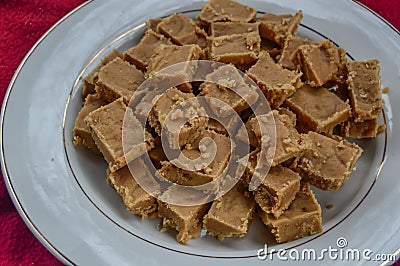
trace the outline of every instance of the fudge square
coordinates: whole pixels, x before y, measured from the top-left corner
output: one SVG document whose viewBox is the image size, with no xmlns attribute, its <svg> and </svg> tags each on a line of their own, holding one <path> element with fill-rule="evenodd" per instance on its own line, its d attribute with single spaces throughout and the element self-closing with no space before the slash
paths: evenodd
<svg viewBox="0 0 400 266">
<path fill-rule="evenodd" d="M 75 146 L 86 146 L 91 150 L 96 153 L 100 153 L 92 137 L 91 132 L 89 126 L 85 123 L 84 119 L 93 111 L 107 104 L 107 103 L 102 100 L 97 94 L 95 95 L 89 94 L 86 98 L 85 102 L 77 117 L 75 122 L 75 126 L 73 132 L 73 142 Z"/>
<path fill-rule="evenodd" d="M 283 48 L 281 56 L 278 62 L 285 68 L 291 70 L 296 70 L 297 66 L 293 63 L 292 58 L 295 53 L 300 46 L 305 45 L 317 44 L 316 42 L 312 42 L 308 40 L 304 39 L 294 38 L 288 38 L 285 42 Z"/>
<path fill-rule="evenodd" d="M 125 104 L 129 104 L 130 100 L 137 88 L 141 85 L 144 80 L 144 74 L 134 66 L 118 57 L 109 63 L 105 66 L 101 68 L 98 74 L 98 92 L 103 99 L 108 102 L 112 102 L 121 97 L 123 97 Z"/>
<path fill-rule="evenodd" d="M 279 218 L 275 218 L 272 214 L 268 214 L 261 209 L 259 209 L 259 216 L 263 222 L 269 229 L 274 236 L 277 243 L 283 243 L 292 241 L 304 237 L 322 232 L 322 221 L 321 208 L 316 199 L 308 184 L 302 182 L 300 189 L 295 198 L 288 208 Z"/>
<path fill-rule="evenodd" d="M 162 95 L 161 95 L 153 106 L 148 117 L 149 124 L 153 127 L 158 135 L 161 136 L 163 127 L 165 128 L 168 135 L 169 144 L 171 148 L 176 148 L 184 146 L 186 144 L 191 142 L 198 137 L 202 130 L 206 128 L 208 120 L 204 109 L 195 98 L 194 94 L 190 93 L 185 93 L 175 88 L 172 88 Z M 179 135 L 179 143 L 176 142 L 175 135 Z M 187 121 L 181 128 L 180 126 L 182 120 Z"/>
<path fill-rule="evenodd" d="M 360 147 L 345 140 L 336 140 L 314 132 L 309 132 L 308 136 L 312 144 L 312 149 L 306 152 L 294 161 L 292 168 L 299 173 L 303 180 L 320 189 L 330 191 L 339 189 L 348 178 L 363 151 Z"/>
<path fill-rule="evenodd" d="M 292 95 L 301 84 L 301 73 L 296 73 L 289 70 L 283 68 L 278 64 L 275 63 L 268 53 L 263 51 L 261 52 L 258 60 L 256 64 L 251 67 L 247 72 L 247 75 L 255 81 L 264 93 L 268 101 L 272 108 L 278 108 L 284 102 L 286 98 Z"/>
<path fill-rule="evenodd" d="M 200 13 L 197 18 L 204 27 L 208 28 L 211 22 L 223 22 L 231 21 L 234 22 L 250 22 L 255 20 L 257 13 L 255 9 L 241 4 L 235 1 L 231 0 L 211 0 L 211 1 L 203 5 Z"/>
<path fill-rule="evenodd" d="M 336 46 L 328 40 L 326 40 L 316 45 L 303 45 L 298 48 L 292 58 L 293 64 L 300 66 L 301 71 L 304 73 L 304 77 L 311 86 L 316 87 L 321 86 L 334 79 L 342 68 L 345 61 L 345 53 L 343 49 Z"/>
<path fill-rule="evenodd" d="M 350 62 L 347 64 L 348 74 L 348 78 L 347 82 L 349 91 L 350 102 L 352 107 L 355 122 L 362 122 L 366 120 L 371 120 L 380 117 L 383 107 L 382 96 L 379 72 L 380 72 L 379 62 L 376 60 L 369 60 L 371 61 L 359 62 Z"/>
<path fill-rule="evenodd" d="M 161 45 L 172 45 L 171 41 L 167 38 L 162 35 L 157 33 L 150 29 L 149 29 L 137 45 L 127 50 L 124 55 L 124 60 L 136 66 L 136 68 L 144 72 L 146 71 L 149 63 L 150 58 L 159 47 Z"/>
<path fill-rule="evenodd" d="M 307 133 L 310 129 L 312 131 L 328 133 L 332 131 L 334 127 L 350 118 L 351 113 L 351 109 L 348 103 L 344 102 L 336 95 L 334 93 L 323 87 L 314 88 L 306 84 L 297 90 L 291 97 L 286 100 L 285 105 L 297 115 L 298 127 L 299 131 Z"/>
<path fill-rule="evenodd" d="M 210 31 L 212 37 L 219 37 L 229 35 L 240 34 L 244 34 L 252 32 L 259 34 L 259 24 L 257 23 L 234 22 L 213 22 L 212 24 L 211 22 L 211 27 Z"/>
<path fill-rule="evenodd" d="M 192 202 L 197 198 L 200 198 L 202 202 L 205 196 L 201 192 L 197 192 L 192 189 L 185 189 L 184 187 L 172 186 L 162 194 L 158 200 L 158 216 L 163 219 L 163 226 L 162 231 L 166 231 L 168 227 L 175 228 L 178 232 L 176 238 L 179 243 L 185 244 L 191 239 L 199 236 L 202 225 L 202 220 L 204 216 L 210 208 L 210 204 L 203 204 L 195 206 L 185 206 L 185 203 Z M 170 204 L 172 198 L 172 202 L 177 202 L 179 205 Z"/>
<path fill-rule="evenodd" d="M 192 88 L 191 83 L 187 82 L 191 79 L 194 73 L 194 68 L 189 64 L 185 66 L 180 66 L 179 69 L 174 68 L 163 71 L 162 70 L 166 68 L 173 66 L 176 64 L 191 61 L 198 60 L 204 57 L 203 50 L 197 45 L 185 45 L 181 46 L 173 45 L 161 45 L 154 53 L 150 59 L 149 64 L 147 69 L 146 78 L 156 75 L 164 83 L 169 80 L 173 83 L 182 84 L 177 87 L 184 92 L 191 92 Z M 155 73 L 162 71 L 162 73 L 161 75 Z"/>
<path fill-rule="evenodd" d="M 340 125 L 340 135 L 345 138 L 359 138 L 357 139 L 366 138 L 375 138 L 379 132 L 379 120 L 378 118 L 370 120 L 367 120 L 363 122 L 354 122 L 353 118 L 345 122 Z"/>
<path fill-rule="evenodd" d="M 293 16 L 289 14 L 277 15 L 268 13 L 259 18 L 258 20 L 260 23 L 260 35 L 264 38 L 268 39 L 275 42 L 283 47 L 284 43 L 287 38 L 296 36 L 297 29 L 303 17 L 302 13 L 303 12 L 299 11 Z"/>
<path fill-rule="evenodd" d="M 253 220 L 256 207 L 255 201 L 242 183 L 238 182 L 229 192 L 214 201 L 209 211 L 205 216 L 203 220 L 203 227 L 207 230 L 210 235 L 215 236 L 219 239 L 222 240 L 229 237 L 242 237 L 246 236 L 249 228 Z"/>
<path fill-rule="evenodd" d="M 240 34 L 226 35 L 218 37 L 213 37 L 209 38 L 209 56 L 211 60 L 222 62 L 227 64 L 231 63 L 235 65 L 239 68 L 247 68 L 247 66 L 254 63 L 257 59 L 260 49 L 261 40 L 258 32 L 249 32 L 251 33 Z"/>
<path fill-rule="evenodd" d="M 173 43 L 178 45 L 195 44 L 199 45 L 202 49 L 207 47 L 207 34 L 201 29 L 197 26 L 193 20 L 182 14 L 174 14 L 162 20 L 157 26 L 157 31 L 163 34 L 171 39 Z"/>
<path fill-rule="evenodd" d="M 281 52 L 281 47 L 273 41 L 263 38 L 261 40 L 261 45 L 260 47 L 261 51 L 265 51 L 268 52 L 271 57 L 277 59 L 277 57 Z"/>
<path fill-rule="evenodd" d="M 98 78 L 98 73 L 100 69 L 118 57 L 122 58 L 122 54 L 118 51 L 114 49 L 111 53 L 101 60 L 100 64 L 89 74 L 83 79 L 82 96 L 85 98 L 87 95 L 96 93 L 96 85 Z"/>
<path fill-rule="evenodd" d="M 254 198 L 259 207 L 265 212 L 273 214 L 274 218 L 279 218 L 282 214 L 289 206 L 294 199 L 296 195 L 300 188 L 300 175 L 293 171 L 288 168 L 281 166 L 272 167 L 258 188 L 254 192 Z"/>
<path fill-rule="evenodd" d="M 206 129 L 202 134 L 189 145 L 182 150 L 182 154 L 192 161 L 198 160 L 199 161 L 192 166 L 183 164 L 182 167 L 178 168 L 180 162 L 173 162 L 178 166 L 176 166 L 170 162 L 162 162 L 162 167 L 158 172 L 160 176 L 174 183 L 186 186 L 198 186 L 206 184 L 215 180 L 223 173 L 228 163 L 231 151 L 230 146 L 230 141 L 228 137 Z M 214 159 L 209 163 L 210 154 L 209 152 L 211 147 L 206 144 L 208 143 L 200 143 L 201 139 L 210 138 L 215 142 L 217 148 Z"/>
<path fill-rule="evenodd" d="M 276 109 L 267 114 L 252 118 L 250 121 L 251 126 L 261 145 L 266 146 L 267 152 L 263 155 L 267 158 L 260 157 L 263 166 L 265 162 L 274 167 L 290 159 L 299 155 L 310 148 L 310 144 L 307 139 L 307 136 L 299 134 L 294 127 L 293 120 L 287 114 L 280 114 Z M 269 135 L 267 132 L 275 132 L 275 154 L 273 151 L 271 144 L 271 140 L 273 136 Z M 261 134 L 266 131 L 265 135 Z"/>
<path fill-rule="evenodd" d="M 233 65 L 225 65 L 220 67 L 212 73 L 208 74 L 206 77 L 206 81 L 200 87 L 200 96 L 210 97 L 207 100 L 214 113 L 220 117 L 226 117 L 232 115 L 232 109 L 239 113 L 252 105 L 258 100 L 257 88 L 246 83 L 244 79 Z M 227 108 L 226 104 L 232 108 Z"/>
<path fill-rule="evenodd" d="M 91 131 L 92 136 L 97 146 L 108 163 L 110 172 L 114 172 L 123 167 L 128 163 L 139 157 L 153 146 L 153 142 L 151 134 L 146 131 L 140 130 L 142 128 L 140 123 L 134 115 L 131 109 L 126 107 L 121 97 L 119 99 L 90 113 L 85 119 L 85 121 Z M 124 131 L 125 152 L 125 154 L 122 140 Z"/>
<path fill-rule="evenodd" d="M 157 213 L 157 200 L 147 192 L 149 192 L 157 196 L 160 191 L 160 185 L 154 180 L 143 159 L 137 158 L 135 161 L 131 162 L 129 168 L 126 166 L 115 172 L 107 171 L 108 176 L 107 181 L 117 192 L 121 197 L 129 212 L 142 216 L 143 218 L 152 217 Z M 140 182 L 146 182 L 146 191 L 138 183 L 135 178 L 140 178 Z"/>
</svg>

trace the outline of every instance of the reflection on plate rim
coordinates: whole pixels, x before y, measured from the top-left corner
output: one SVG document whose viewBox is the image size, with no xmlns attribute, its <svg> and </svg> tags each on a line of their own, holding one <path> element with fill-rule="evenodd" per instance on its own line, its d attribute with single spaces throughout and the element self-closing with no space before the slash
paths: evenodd
<svg viewBox="0 0 400 266">
<path fill-rule="evenodd" d="M 87 5 L 93 2 L 93 0 L 88 0 L 77 7 L 70 12 L 53 25 L 33 46 L 21 62 L 11 80 L 3 100 L 3 104 L 1 110 L 1 125 L 0 129 L 1 145 L 1 164 L 5 182 L 9 193 L 12 200 L 19 213 L 28 227 L 46 248 L 54 255 L 65 262 L 75 265 L 77 265 L 67 257 L 59 250 L 40 232 L 27 213 L 14 189 L 8 170 L 4 154 L 3 133 L 5 114 L 10 96 L 15 83 L 18 78 L 21 71 L 30 57 L 35 51 L 38 46 L 61 24 L 68 18 Z M 387 130 L 385 130 L 385 140 L 383 156 L 382 160 L 377 170 L 377 172 L 373 182 L 365 195 L 357 205 L 342 219 L 328 230 L 317 236 L 293 247 L 292 248 L 302 245 L 315 239 L 336 227 L 338 225 L 350 216 L 360 205 L 366 198 L 379 177 L 386 158 L 387 134 Z M 365 9 L 373 15 L 383 22 L 397 34 L 400 35 L 400 31 L 398 30 L 384 18 L 368 7 L 356 0 L 351 0 L 351 3 L 356 4 Z M 85 68 L 84 68 L 79 76 L 81 76 L 99 55 L 110 46 L 106 46 L 96 54 Z M 169 248 L 163 247 L 139 237 L 138 238 L 160 247 L 175 251 L 180 253 L 203 257 L 209 257 L 214 258 L 214 256 L 206 256 L 177 251 Z M 63 135 L 64 146 L 65 148 L 64 126 L 67 112 L 67 107 L 70 101 L 71 95 L 69 94 L 63 120 Z M 134 31 L 138 28 L 143 27 L 143 24 L 140 25 L 121 35 L 111 43 L 109 45 L 122 38 L 127 34 Z M 79 186 L 86 196 L 94 205 L 99 211 L 118 226 L 121 227 L 111 219 L 100 210 L 85 193 L 78 182 Z M 395 257 L 400 254 L 400 248 L 392 253 Z M 77 80 L 71 90 L 71 94 L 79 82 Z M 383 116 L 386 124 L 386 116 L 383 112 Z M 250 256 L 240 257 L 238 258 L 250 258 Z M 122 227 L 126 231 L 131 234 L 131 233 Z M 70 167 L 69 160 L 68 160 L 69 168 Z M 309 28 L 307 29 L 314 30 Z"/>
</svg>

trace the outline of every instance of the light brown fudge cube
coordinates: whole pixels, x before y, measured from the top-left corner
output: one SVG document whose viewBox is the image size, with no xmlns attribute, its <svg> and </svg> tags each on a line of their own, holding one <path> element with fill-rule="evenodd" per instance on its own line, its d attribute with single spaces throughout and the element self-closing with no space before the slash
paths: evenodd
<svg viewBox="0 0 400 266">
<path fill-rule="evenodd" d="M 112 102 L 121 97 L 122 97 L 126 105 L 128 105 L 133 95 L 137 88 L 141 85 L 144 80 L 144 74 L 134 66 L 122 60 L 122 59 L 118 57 L 109 63 L 105 66 L 101 68 L 98 74 L 98 92 L 103 99 L 108 102 Z"/>
<path fill-rule="evenodd" d="M 274 218 L 279 218 L 282 214 L 289 206 L 294 199 L 296 195 L 300 188 L 300 182 L 301 178 L 298 173 L 293 171 L 288 168 L 281 166 L 272 167 L 265 178 L 263 180 L 261 184 L 254 192 L 254 198 L 259 207 L 265 212 L 273 214 Z"/>
<path fill-rule="evenodd" d="M 268 52 L 269 54 L 272 58 L 277 58 L 279 54 L 280 56 L 281 51 L 281 47 L 273 41 L 263 38 L 261 38 L 261 43 L 260 50 Z"/>
<path fill-rule="evenodd" d="M 127 164 L 140 156 L 153 146 L 153 140 L 151 134 L 147 133 L 147 131 L 143 132 L 141 124 L 133 114 L 132 110 L 126 107 L 121 98 L 92 112 L 85 118 L 85 122 L 90 128 L 92 136 L 97 146 L 103 155 L 105 159 L 109 164 L 109 168 L 112 173 L 123 167 Z M 124 144 L 123 141 L 123 133 L 124 135 Z"/>
<path fill-rule="evenodd" d="M 318 87 L 323 85 L 332 80 L 339 74 L 339 70 L 342 69 L 345 59 L 343 58 L 345 54 L 344 50 L 336 46 L 328 40 L 326 40 L 316 45 L 303 45 L 299 47 L 293 56 L 292 59 L 295 65 L 298 65 L 303 73 L 307 83 L 314 87 Z"/>
<path fill-rule="evenodd" d="M 157 31 L 163 34 L 171 39 L 173 43 L 179 45 L 196 44 L 203 48 L 207 48 L 207 35 L 204 30 L 200 29 L 193 20 L 182 14 L 174 14 L 162 20 L 157 26 Z"/>
<path fill-rule="evenodd" d="M 297 115 L 298 127 L 299 130 L 306 133 L 311 130 L 318 132 L 330 132 L 337 125 L 347 120 L 351 114 L 351 109 L 349 105 L 327 89 L 322 87 L 314 88 L 308 85 L 304 85 L 295 92 L 291 97 L 286 100 L 285 104 Z"/>
<path fill-rule="evenodd" d="M 371 120 L 380 117 L 383 106 L 380 76 L 379 72 L 380 72 L 379 62 L 376 60 L 369 60 L 371 61 L 359 62 L 349 62 L 347 65 L 348 72 L 349 74 L 347 82 L 349 91 L 350 100 L 353 112 L 354 120 L 356 122 L 361 122 L 367 120 Z"/>
<path fill-rule="evenodd" d="M 258 20 L 260 23 L 260 35 L 264 38 L 268 39 L 275 42 L 283 47 L 284 43 L 287 38 L 296 36 L 297 29 L 303 17 L 302 11 L 298 11 L 294 16 L 289 14 L 279 15 L 272 14 L 268 13 L 259 18 Z"/>
<path fill-rule="evenodd" d="M 87 95 L 96 93 L 96 89 L 95 91 L 98 75 L 99 70 L 117 57 L 122 58 L 122 54 L 118 51 L 114 49 L 111 53 L 101 60 L 100 64 L 90 73 L 83 79 L 82 96 L 85 98 Z"/>
<path fill-rule="evenodd" d="M 207 100 L 214 113 L 219 117 L 227 117 L 233 115 L 232 109 L 237 112 L 240 112 L 252 106 L 258 99 L 257 88 L 248 84 L 233 65 L 227 65 L 220 67 L 212 73 L 206 76 L 206 80 L 200 87 L 200 96 L 210 97 Z"/>
<path fill-rule="evenodd" d="M 158 201 L 158 214 L 163 220 L 163 230 L 165 230 L 169 227 L 176 229 L 178 232 L 176 238 L 178 242 L 183 244 L 187 243 L 190 239 L 198 237 L 200 235 L 200 231 L 202 227 L 202 220 L 204 216 L 210 208 L 210 204 L 203 204 L 195 206 L 185 206 L 185 203 L 193 201 L 195 197 L 204 198 L 204 196 L 193 190 L 175 186 L 172 186 L 162 194 Z M 183 204 L 177 205 L 171 204 L 169 202 L 180 202 Z M 171 198 L 175 198 L 172 201 Z"/>
<path fill-rule="evenodd" d="M 161 45 L 172 45 L 171 41 L 167 38 L 157 33 L 151 29 L 149 29 L 137 45 L 127 50 L 124 55 L 124 60 L 136 66 L 136 68 L 144 72 L 146 72 L 149 62 L 150 58 L 159 47 Z"/>
<path fill-rule="evenodd" d="M 302 180 L 310 182 L 310 184 L 322 190 L 338 190 L 348 178 L 363 151 L 360 147 L 345 140 L 336 140 L 314 132 L 309 132 L 308 136 L 312 144 L 312 148 L 301 156 L 295 160 L 293 169 L 301 175 Z"/>
<path fill-rule="evenodd" d="M 277 243 L 283 243 L 292 241 L 304 237 L 316 234 L 322 232 L 322 221 L 321 208 L 309 186 L 307 183 L 302 183 L 300 189 L 295 198 L 289 207 L 279 218 L 275 218 L 272 214 L 268 214 L 259 208 L 259 215 L 264 224 L 266 225 L 274 236 Z"/>
<path fill-rule="evenodd" d="M 267 164 L 274 167 L 294 157 L 297 157 L 310 148 L 310 144 L 306 135 L 299 134 L 294 127 L 292 118 L 285 114 L 280 114 L 276 109 L 267 114 L 252 118 L 250 121 L 251 126 L 261 145 L 265 147 L 267 153 L 260 157 L 262 164 Z M 273 154 L 273 146 L 271 141 L 274 136 L 268 132 L 275 132 L 275 151 Z"/>
<path fill-rule="evenodd" d="M 73 132 L 73 142 L 75 146 L 85 146 L 94 152 L 100 154 L 100 152 L 95 143 L 92 137 L 91 132 L 89 126 L 85 123 L 84 119 L 93 111 L 107 104 L 107 103 L 102 100 L 99 95 L 95 95 L 89 94 L 87 96 L 83 106 L 78 115 L 75 121 L 75 126 Z"/>
<path fill-rule="evenodd" d="M 197 18 L 201 23 L 204 27 L 209 27 L 210 23 L 219 21 L 222 22 L 226 21 L 239 22 L 250 22 L 255 20 L 257 13 L 256 9 L 241 4 L 235 1 L 231 0 L 211 0 L 202 6 L 202 9 L 200 13 Z"/>
<path fill-rule="evenodd" d="M 261 52 L 257 63 L 253 66 L 247 71 L 247 75 L 255 81 L 264 93 L 268 101 L 272 108 L 277 108 L 282 105 L 286 98 L 292 95 L 301 84 L 301 74 L 293 72 L 289 70 L 283 68 L 278 63 L 277 65 L 267 52 Z"/>
<path fill-rule="evenodd" d="M 204 108 L 200 106 L 194 95 L 191 93 L 185 93 L 175 88 L 169 90 L 160 97 L 153 106 L 148 117 L 149 124 L 153 127 L 158 135 L 161 136 L 163 127 L 168 135 L 169 144 L 171 148 L 176 148 L 181 147 L 188 143 L 191 143 L 194 139 L 198 137 L 201 131 L 205 129 L 208 121 Z M 179 135 L 179 142 L 176 142 L 175 135 Z M 180 127 L 183 122 L 183 128 Z"/>
<path fill-rule="evenodd" d="M 379 132 L 379 123 L 378 125 L 379 120 L 378 118 L 370 120 L 367 120 L 363 122 L 355 122 L 351 119 L 341 124 L 340 129 L 340 134 L 342 137 L 349 138 L 355 138 L 359 139 L 366 138 L 375 138 Z"/>
<path fill-rule="evenodd" d="M 218 37 L 209 38 L 209 56 L 211 60 L 222 62 L 227 64 L 231 63 L 235 65 L 239 68 L 245 68 L 249 65 L 254 63 L 257 59 L 258 55 L 260 51 L 260 46 L 261 40 L 259 34 L 254 32 L 250 32 L 252 33 L 227 35 Z"/>
<path fill-rule="evenodd" d="M 215 236 L 220 240 L 231 237 L 243 237 L 247 235 L 250 226 L 253 220 L 256 207 L 255 201 L 242 183 L 239 182 L 228 192 L 214 201 L 209 211 L 205 216 L 203 220 L 203 227 L 207 230 L 210 235 Z"/>
<path fill-rule="evenodd" d="M 157 211 L 157 199 L 152 196 L 153 195 L 157 196 L 160 191 L 160 184 L 154 179 L 147 166 L 141 158 L 139 158 L 130 163 L 130 167 L 126 166 L 115 172 L 107 171 L 108 176 L 107 181 L 117 192 L 121 197 L 129 212 L 142 216 L 143 218 L 155 216 Z M 146 191 L 141 187 L 141 182 L 145 182 Z M 139 180 L 140 184 L 136 181 Z"/>
<path fill-rule="evenodd" d="M 258 34 L 259 32 L 259 24 L 257 23 L 234 22 L 233 22 L 213 22 L 212 24 L 211 22 L 211 27 L 210 31 L 212 37 L 218 37 L 237 34 L 244 34 L 253 32 Z"/>
<path fill-rule="evenodd" d="M 160 169 L 162 167 L 161 162 L 166 161 L 168 160 L 164 152 L 161 141 L 161 136 L 160 138 L 159 136 L 154 139 L 154 148 L 149 151 L 148 152 L 149 157 L 151 160 L 153 164 L 156 169 Z"/>
<path fill-rule="evenodd" d="M 149 19 L 146 24 L 147 24 L 148 31 L 149 30 L 153 30 L 151 31 L 157 32 L 157 28 L 158 24 L 163 20 L 161 19 Z"/>
<path fill-rule="evenodd" d="M 231 151 L 230 146 L 230 141 L 228 137 L 206 129 L 196 140 L 192 143 L 182 150 L 182 154 L 190 160 L 195 162 L 186 163 L 179 161 L 172 161 L 174 164 L 170 162 L 162 162 L 163 166 L 158 172 L 160 176 L 174 183 L 186 186 L 200 186 L 211 182 L 221 176 L 227 166 Z M 211 160 L 211 147 L 199 142 L 205 138 L 210 138 L 215 142 L 216 146 L 215 157 Z"/>
<path fill-rule="evenodd" d="M 283 46 L 283 48 L 281 56 L 278 61 L 282 66 L 283 67 L 290 70 L 295 70 L 299 67 L 293 63 L 292 58 L 295 53 L 300 46 L 305 45 L 317 44 L 319 43 L 308 41 L 310 40 L 295 38 L 288 38 L 285 42 Z"/>
<path fill-rule="evenodd" d="M 251 127 L 250 121 L 247 121 L 238 131 L 236 135 L 235 139 L 240 141 L 246 144 L 250 144 L 253 147 L 259 147 L 260 144 L 258 139 L 256 135 L 254 133 Z M 246 134 L 247 131 L 247 136 Z"/>
<path fill-rule="evenodd" d="M 184 63 L 190 61 L 198 60 L 204 57 L 203 50 L 197 45 L 185 45 L 181 46 L 171 45 L 161 45 L 154 53 L 150 59 L 146 74 L 146 78 L 157 76 L 163 83 L 168 82 L 178 84 L 182 84 L 177 87 L 184 92 L 191 92 L 192 86 L 190 82 L 195 70 L 192 64 L 180 65 L 178 67 L 174 67 L 175 64 Z"/>
</svg>

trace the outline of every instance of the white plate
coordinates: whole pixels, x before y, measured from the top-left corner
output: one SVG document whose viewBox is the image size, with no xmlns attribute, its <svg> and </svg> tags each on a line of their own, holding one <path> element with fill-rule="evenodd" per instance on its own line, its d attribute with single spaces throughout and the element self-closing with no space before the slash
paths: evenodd
<svg viewBox="0 0 400 266">
<path fill-rule="evenodd" d="M 186 245 L 176 244 L 173 232 L 162 234 L 156 230 L 157 221 L 142 221 L 126 212 L 120 198 L 105 182 L 105 165 L 101 159 L 92 155 L 84 149 L 75 149 L 72 144 L 71 128 L 81 103 L 79 78 L 93 68 L 103 56 L 115 48 L 123 50 L 134 44 L 144 31 L 144 22 L 148 19 L 185 11 L 187 15 L 194 16 L 203 3 L 198 1 L 171 1 L 153 0 L 149 1 L 99 0 L 86 3 L 64 18 L 43 37 L 27 56 L 17 71 L 10 85 L 2 109 L 1 145 L 3 173 L 10 193 L 21 215 L 29 227 L 48 249 L 66 264 L 97 265 L 262 265 L 268 262 L 257 259 L 257 252 L 266 242 L 272 245 L 271 237 L 259 222 L 252 226 L 249 237 L 220 242 L 210 237 L 193 240 Z M 398 205 L 400 197 L 399 161 L 400 147 L 399 136 L 400 93 L 398 89 L 400 82 L 400 34 L 382 19 L 355 2 L 314 0 L 291 1 L 249 0 L 242 2 L 265 12 L 280 13 L 293 13 L 299 9 L 303 10 L 304 19 L 299 30 L 300 36 L 318 40 L 327 37 L 348 51 L 349 57 L 359 60 L 376 58 L 381 61 L 383 85 L 393 88 L 385 97 L 385 119 L 388 129 L 375 140 L 357 142 L 366 150 L 349 180 L 339 192 L 324 193 L 317 191 L 317 196 L 323 208 L 324 233 L 270 248 L 297 248 L 300 253 L 305 249 L 314 249 L 319 254 L 323 249 L 338 248 L 337 241 L 341 237 L 347 239 L 347 246 L 340 250 L 345 251 L 349 249 L 372 250 L 370 255 L 399 253 L 400 239 L 400 218 Z M 325 254 L 325 264 L 333 264 L 337 261 Z M 330 203 L 336 206 L 331 211 L 323 207 Z M 367 261 L 343 261 L 350 264 L 363 263 Z M 283 263 L 275 256 L 274 263 Z"/>
</svg>

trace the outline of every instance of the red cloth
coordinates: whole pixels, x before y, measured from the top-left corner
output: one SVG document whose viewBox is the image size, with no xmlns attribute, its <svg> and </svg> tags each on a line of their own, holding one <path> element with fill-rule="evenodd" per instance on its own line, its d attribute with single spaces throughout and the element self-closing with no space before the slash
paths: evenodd
<svg viewBox="0 0 400 266">
<path fill-rule="evenodd" d="M 1 75 L 0 82 L 0 100 L 3 101 L 4 95 L 14 72 L 25 55 L 38 39 L 57 21 L 70 11 L 80 4 L 84 2 L 83 0 L 0 0 L 0 71 Z M 5 187 L 3 178 L 0 179 L 0 265 L 60 265 L 62 264 L 45 249 L 36 239 L 26 226 L 18 214 L 12 203 Z M 365 4 L 380 14 L 400 30 L 400 0 L 360 0 Z M 396 265 L 400 266 L 400 262 Z"/>
</svg>

